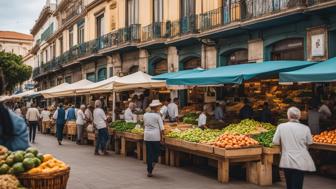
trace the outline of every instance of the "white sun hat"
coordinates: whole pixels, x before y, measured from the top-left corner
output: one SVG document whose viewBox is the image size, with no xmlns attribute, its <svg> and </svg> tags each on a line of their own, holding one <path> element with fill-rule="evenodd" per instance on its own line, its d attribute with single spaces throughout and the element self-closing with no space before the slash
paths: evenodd
<svg viewBox="0 0 336 189">
<path fill-rule="evenodd" d="M 158 100 L 153 100 L 149 106 L 151 107 L 155 107 L 160 106 L 163 104 Z"/>
</svg>

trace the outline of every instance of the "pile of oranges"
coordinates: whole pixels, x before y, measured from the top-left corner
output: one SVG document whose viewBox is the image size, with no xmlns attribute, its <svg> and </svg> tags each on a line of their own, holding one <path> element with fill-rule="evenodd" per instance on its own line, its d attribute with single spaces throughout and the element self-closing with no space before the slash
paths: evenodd
<svg viewBox="0 0 336 189">
<path fill-rule="evenodd" d="M 50 154 L 46 154 L 42 157 L 44 157 L 43 162 L 39 166 L 32 169 L 28 171 L 28 174 L 35 174 L 48 173 L 52 173 L 65 170 L 68 168 L 68 165 L 67 165 L 63 162 L 55 158 Z"/>
<path fill-rule="evenodd" d="M 222 148 L 231 149 L 236 149 L 240 148 L 247 147 L 255 146 L 259 144 L 258 141 L 255 140 L 245 135 L 233 134 L 224 134 L 220 136 L 219 136 L 213 144 L 218 147 Z"/>
<path fill-rule="evenodd" d="M 322 132 L 318 135 L 314 135 L 313 138 L 314 142 L 320 143 L 331 144 L 336 144 L 336 129 L 334 130 L 328 131 L 324 131 Z"/>
</svg>

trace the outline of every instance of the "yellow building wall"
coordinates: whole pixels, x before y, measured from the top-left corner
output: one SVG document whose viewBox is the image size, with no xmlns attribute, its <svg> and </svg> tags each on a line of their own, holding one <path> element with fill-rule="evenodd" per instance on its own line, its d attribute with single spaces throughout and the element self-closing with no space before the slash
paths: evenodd
<svg viewBox="0 0 336 189">
<path fill-rule="evenodd" d="M 151 0 L 139 0 L 139 24 L 141 24 L 141 28 L 142 27 L 146 26 L 152 23 L 153 17 L 153 1 Z"/>
<path fill-rule="evenodd" d="M 110 12 L 108 8 L 107 9 L 108 5 L 105 1 L 104 3 L 98 5 L 89 11 L 88 12 L 85 18 L 85 41 L 88 41 L 96 39 L 97 34 L 96 33 L 96 16 L 100 14 L 100 13 L 104 13 L 104 34 L 106 34 L 110 32 L 110 18 Z"/>
<path fill-rule="evenodd" d="M 164 17 L 166 22 L 168 20 L 173 21 L 178 20 L 180 16 L 180 10 L 179 12 L 180 6 L 180 0 L 165 0 L 164 3 Z"/>
<path fill-rule="evenodd" d="M 117 28 L 121 28 L 125 27 L 126 23 L 125 24 L 126 11 L 125 13 L 126 9 L 126 0 L 118 0 L 117 3 L 117 19 L 116 17 L 117 23 Z"/>
</svg>

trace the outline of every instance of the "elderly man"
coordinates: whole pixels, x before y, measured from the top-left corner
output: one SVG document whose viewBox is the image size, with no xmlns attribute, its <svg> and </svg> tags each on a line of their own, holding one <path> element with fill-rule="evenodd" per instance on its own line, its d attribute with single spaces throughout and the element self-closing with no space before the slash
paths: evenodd
<svg viewBox="0 0 336 189">
<path fill-rule="evenodd" d="M 287 189 L 303 189 L 304 171 L 316 171 L 315 166 L 313 161 L 308 151 L 308 145 L 313 143 L 311 132 L 308 126 L 300 123 L 299 120 L 301 116 L 301 113 L 299 109 L 295 107 L 288 108 L 287 116 L 289 121 L 278 126 L 275 134 L 273 139 L 273 143 L 277 145 L 281 145 L 282 149 L 280 164 L 280 167 L 284 169 L 286 181 Z"/>
<path fill-rule="evenodd" d="M 136 104 L 132 102 L 130 102 L 128 107 L 125 111 L 124 116 L 125 121 L 128 122 L 136 122 L 135 117 L 133 113 L 134 109 L 136 108 Z"/>
<path fill-rule="evenodd" d="M 96 143 L 95 152 L 94 154 L 96 155 L 100 155 L 99 153 L 99 149 L 105 154 L 103 155 L 108 155 L 107 151 L 106 150 L 106 146 L 108 139 L 108 134 L 107 125 L 106 120 L 107 122 L 107 117 L 105 113 L 102 108 L 102 104 L 100 100 L 96 100 L 95 103 L 95 108 L 93 114 L 93 120 L 94 124 L 98 131 L 98 135 Z"/>
</svg>

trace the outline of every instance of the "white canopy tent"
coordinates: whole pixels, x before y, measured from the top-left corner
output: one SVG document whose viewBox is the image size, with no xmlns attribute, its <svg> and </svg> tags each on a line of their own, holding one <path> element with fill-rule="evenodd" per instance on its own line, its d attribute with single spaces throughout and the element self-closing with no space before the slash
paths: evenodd
<svg viewBox="0 0 336 189">
<path fill-rule="evenodd" d="M 0 102 L 7 101 L 5 100 L 10 100 L 11 98 L 12 97 L 7 95 L 5 96 L 0 96 Z"/>
<path fill-rule="evenodd" d="M 77 95 L 90 94 L 105 93 L 112 92 L 113 87 L 116 79 L 120 77 L 116 76 L 113 76 L 113 77 L 107 79 L 96 83 L 92 83 L 88 85 L 83 86 L 76 89 L 76 91 L 75 91 Z"/>
<path fill-rule="evenodd" d="M 39 92 L 36 92 L 33 88 L 33 90 L 26 91 L 21 93 L 10 96 L 10 98 L 21 98 L 30 96 L 39 94 Z"/>
<path fill-rule="evenodd" d="M 80 88 L 94 83 L 86 79 L 84 79 L 79 81 L 78 81 L 71 84 L 64 85 L 60 87 L 55 88 L 49 91 L 50 90 L 48 90 L 42 94 L 45 98 L 65 97 L 68 96 L 74 96 L 76 90 Z"/>
<path fill-rule="evenodd" d="M 59 91 L 67 89 L 67 86 L 71 84 L 66 83 L 62 83 L 62 84 L 56 86 L 48 89 L 37 92 L 40 94 L 45 98 L 53 98 L 53 93 L 55 92 L 59 92 Z"/>
<path fill-rule="evenodd" d="M 138 72 L 116 79 L 115 83 L 114 84 L 114 90 L 119 91 L 130 90 L 140 88 L 157 88 L 166 87 L 166 82 L 162 80 L 153 80 L 151 76 L 143 72 L 139 71 Z"/>
</svg>

